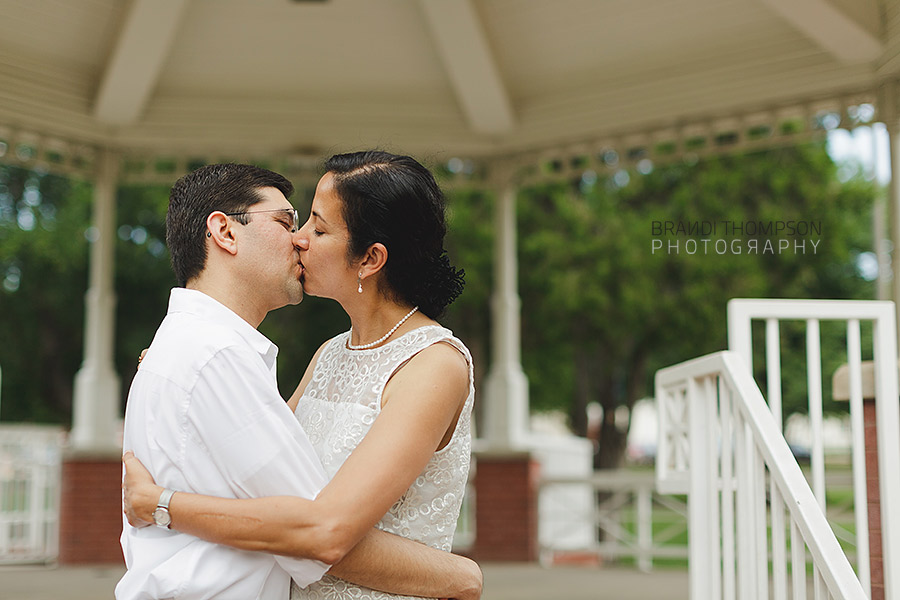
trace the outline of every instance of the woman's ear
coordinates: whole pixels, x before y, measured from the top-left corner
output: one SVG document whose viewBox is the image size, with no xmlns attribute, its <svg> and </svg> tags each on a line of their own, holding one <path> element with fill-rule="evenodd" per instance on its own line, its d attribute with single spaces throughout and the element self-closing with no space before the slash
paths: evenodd
<svg viewBox="0 0 900 600">
<path fill-rule="evenodd" d="M 378 242 L 371 245 L 364 255 L 360 264 L 359 270 L 363 279 L 380 272 L 386 264 L 388 257 L 388 253 L 386 248 L 382 243 Z"/>
<path fill-rule="evenodd" d="M 237 253 L 237 241 L 234 236 L 233 221 L 229 219 L 225 214 L 219 211 L 213 211 L 207 218 L 206 224 L 207 228 L 206 237 L 217 246 L 229 253 L 233 255 Z"/>
</svg>

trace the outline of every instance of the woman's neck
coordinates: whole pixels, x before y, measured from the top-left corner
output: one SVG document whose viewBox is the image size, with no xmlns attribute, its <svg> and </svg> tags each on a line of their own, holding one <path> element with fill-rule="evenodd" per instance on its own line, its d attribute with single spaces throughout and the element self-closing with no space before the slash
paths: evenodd
<svg viewBox="0 0 900 600">
<path fill-rule="evenodd" d="M 354 347 L 370 345 L 376 347 L 395 339 L 407 332 L 429 324 L 433 324 L 432 320 L 423 314 L 414 307 L 384 300 L 376 302 L 370 302 L 347 311 L 351 319 L 351 332 L 349 344 Z"/>
</svg>

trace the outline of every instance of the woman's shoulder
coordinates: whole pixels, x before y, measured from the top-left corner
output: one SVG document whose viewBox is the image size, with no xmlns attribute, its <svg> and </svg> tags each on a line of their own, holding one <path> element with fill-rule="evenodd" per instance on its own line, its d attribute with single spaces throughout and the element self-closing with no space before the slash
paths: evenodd
<svg viewBox="0 0 900 600">
<path fill-rule="evenodd" d="M 439 372 L 445 377 L 460 374 L 464 379 L 468 377 L 472 364 L 471 354 L 462 341 L 454 335 L 452 331 L 438 324 L 422 326 L 412 332 L 418 334 L 411 345 L 415 346 L 408 362 L 416 364 L 416 369 L 425 369 L 432 372 Z"/>
<path fill-rule="evenodd" d="M 350 335 L 350 331 L 348 330 L 336 335 L 322 343 L 317 352 L 318 355 L 328 351 L 332 351 L 344 347 Z"/>
<path fill-rule="evenodd" d="M 459 338 L 455 336 L 451 330 L 437 323 L 422 327 L 424 345 L 424 349 L 430 348 L 451 347 L 455 349 L 467 362 L 471 363 L 471 355 L 467 347 Z"/>
</svg>

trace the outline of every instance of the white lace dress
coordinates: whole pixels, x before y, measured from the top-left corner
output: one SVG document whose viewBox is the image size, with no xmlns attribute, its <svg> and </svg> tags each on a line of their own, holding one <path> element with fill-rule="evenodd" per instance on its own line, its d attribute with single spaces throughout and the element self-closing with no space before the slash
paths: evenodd
<svg viewBox="0 0 900 600">
<path fill-rule="evenodd" d="M 298 404 L 296 416 L 308 435 L 329 477 L 333 477 L 345 460 L 362 440 L 381 411 L 381 399 L 384 388 L 391 375 L 417 353 L 435 343 L 446 342 L 458 349 L 465 357 L 469 366 L 469 393 L 450 442 L 434 454 L 423 471 L 376 526 L 384 530 L 445 551 L 450 551 L 468 475 L 471 447 L 470 417 L 474 396 L 472 361 L 468 349 L 448 330 L 439 326 L 425 326 L 407 333 L 378 348 L 363 350 L 348 350 L 349 331 L 328 341 L 320 355 L 311 380 Z M 360 587 L 327 575 L 322 580 L 305 588 L 292 587 L 291 600 L 382 600 L 408 598 Z"/>
</svg>

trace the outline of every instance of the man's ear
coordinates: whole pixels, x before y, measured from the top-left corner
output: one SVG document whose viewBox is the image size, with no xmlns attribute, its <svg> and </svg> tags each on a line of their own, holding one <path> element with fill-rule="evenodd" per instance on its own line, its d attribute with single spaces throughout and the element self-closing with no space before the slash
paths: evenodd
<svg viewBox="0 0 900 600">
<path fill-rule="evenodd" d="M 378 242 L 371 245 L 363 257 L 359 268 L 362 278 L 364 279 L 381 271 L 384 267 L 388 259 L 388 251 L 382 243 Z"/>
<path fill-rule="evenodd" d="M 206 237 L 217 246 L 229 253 L 233 255 L 237 253 L 237 241 L 234 234 L 234 221 L 230 219 L 223 213 L 219 211 L 215 211 L 208 216 L 206 221 L 207 229 Z"/>
</svg>

